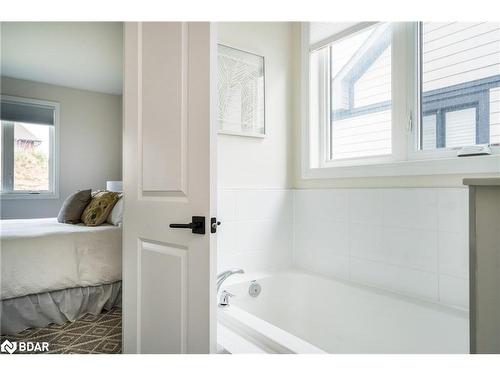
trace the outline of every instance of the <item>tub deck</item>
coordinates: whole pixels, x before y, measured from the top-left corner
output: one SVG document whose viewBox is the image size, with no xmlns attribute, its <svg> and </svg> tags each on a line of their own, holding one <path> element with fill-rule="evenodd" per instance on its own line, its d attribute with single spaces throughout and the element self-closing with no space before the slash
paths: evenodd
<svg viewBox="0 0 500 375">
<path fill-rule="evenodd" d="M 255 298 L 248 294 L 249 281 L 225 285 L 225 289 L 236 295 L 229 308 L 219 310 L 220 335 L 218 340 L 223 346 L 229 332 L 237 335 L 232 337 L 233 352 L 240 352 L 235 337 L 239 337 L 265 352 L 290 353 L 469 353 L 469 327 L 468 312 L 374 288 L 294 270 L 288 270 L 256 277 L 262 288 L 261 294 Z"/>
</svg>

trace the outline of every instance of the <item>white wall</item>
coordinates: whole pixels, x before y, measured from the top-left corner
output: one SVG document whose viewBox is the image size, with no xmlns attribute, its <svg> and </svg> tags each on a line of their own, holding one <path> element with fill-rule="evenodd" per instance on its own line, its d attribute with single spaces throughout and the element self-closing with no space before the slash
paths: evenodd
<svg viewBox="0 0 500 375">
<path fill-rule="evenodd" d="M 121 95 L 113 95 L 75 89 L 35 82 L 2 77 L 1 84 L 1 94 L 52 101 L 60 103 L 60 186 L 59 199 L 2 200 L 1 211 L 1 219 L 20 218 L 53 217 L 57 215 L 62 203 L 66 197 L 77 190 L 89 188 L 96 189 L 104 189 L 106 180 L 121 180 L 122 146 L 122 104 Z"/>
<path fill-rule="evenodd" d="M 282 188 L 291 187 L 292 182 L 291 149 L 291 139 L 293 122 L 292 115 L 292 106 L 293 84 L 291 55 L 292 51 L 292 29 L 290 23 L 281 22 L 265 23 L 251 23 L 240 22 L 236 23 L 218 23 L 218 37 L 219 43 L 258 54 L 265 57 L 266 105 L 266 137 L 262 139 L 218 134 L 218 179 L 219 187 L 230 188 Z"/>
<path fill-rule="evenodd" d="M 291 54 L 292 50 L 292 31 L 290 23 L 276 22 L 242 23 L 218 23 L 219 43 L 258 54 L 265 57 L 266 103 L 266 137 L 262 139 L 218 134 L 218 181 L 219 187 L 218 214 L 222 224 L 218 232 L 218 271 L 236 267 L 244 268 L 248 272 L 261 269 L 272 269 L 290 266 L 291 262 L 292 205 L 291 192 L 282 189 L 290 188 L 292 183 L 291 142 L 293 121 L 292 116 L 292 90 L 293 84 Z"/>
</svg>

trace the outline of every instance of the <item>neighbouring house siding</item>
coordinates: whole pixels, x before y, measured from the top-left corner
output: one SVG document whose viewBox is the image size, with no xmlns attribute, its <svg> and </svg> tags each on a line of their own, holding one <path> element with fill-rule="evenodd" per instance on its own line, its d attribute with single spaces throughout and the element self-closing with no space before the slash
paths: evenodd
<svg viewBox="0 0 500 375">
<path fill-rule="evenodd" d="M 354 107 L 359 107 L 381 103 L 391 100 L 391 47 L 389 46 L 375 62 L 370 67 L 365 73 L 354 85 Z"/>
<path fill-rule="evenodd" d="M 478 88 L 485 79 L 500 78 L 500 24 L 489 22 L 474 23 L 455 22 L 451 23 L 424 23 L 422 28 L 423 48 L 423 79 L 422 86 L 424 95 L 437 90 L 473 83 L 478 87 L 463 89 L 462 97 L 470 101 L 475 100 L 472 95 L 477 95 Z M 449 122 L 446 118 L 446 134 L 449 134 L 449 124 L 453 123 L 453 138 L 446 136 L 446 147 L 450 147 L 476 143 L 495 143 L 499 141 L 498 116 L 500 105 L 498 98 L 498 88 L 486 88 L 482 91 L 484 100 L 479 102 L 487 102 L 490 108 L 483 111 L 479 108 L 458 109 L 451 112 L 446 112 L 445 116 L 453 117 Z M 481 119 L 479 132 L 470 125 L 476 123 L 476 116 Z"/>
<path fill-rule="evenodd" d="M 490 142 L 493 144 L 500 144 L 500 88 L 490 89 Z"/>
<path fill-rule="evenodd" d="M 375 154 L 382 155 L 391 153 L 391 109 L 383 111 L 339 120 L 332 122 L 332 131 L 334 135 L 332 138 L 332 147 L 334 151 L 333 159 L 340 158 L 348 158 L 361 157 Z M 353 143 L 353 140 L 358 139 L 363 136 L 363 143 Z"/>
<path fill-rule="evenodd" d="M 423 58 L 424 70 L 423 91 L 425 92 L 466 82 L 480 79 L 500 74 L 500 24 L 487 22 L 479 23 L 472 23 L 456 22 L 447 24 L 435 23 L 424 23 L 423 30 Z"/>
</svg>

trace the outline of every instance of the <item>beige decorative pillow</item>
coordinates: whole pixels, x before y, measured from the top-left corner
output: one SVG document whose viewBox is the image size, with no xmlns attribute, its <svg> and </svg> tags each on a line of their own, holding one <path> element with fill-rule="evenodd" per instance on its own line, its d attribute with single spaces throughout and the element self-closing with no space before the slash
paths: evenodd
<svg viewBox="0 0 500 375">
<path fill-rule="evenodd" d="M 81 219 L 84 224 L 88 226 L 96 226 L 100 225 L 106 221 L 111 211 L 116 203 L 120 197 L 120 193 L 115 192 L 103 191 L 99 191 L 93 195 L 92 199 L 83 212 Z"/>
</svg>

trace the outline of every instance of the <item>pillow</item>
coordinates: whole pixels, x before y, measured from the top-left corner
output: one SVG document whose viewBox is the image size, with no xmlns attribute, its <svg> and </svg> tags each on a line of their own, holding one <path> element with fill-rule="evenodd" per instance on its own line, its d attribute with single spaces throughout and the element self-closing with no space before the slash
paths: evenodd
<svg viewBox="0 0 500 375">
<path fill-rule="evenodd" d="M 118 225 L 122 223 L 123 215 L 123 198 L 119 198 L 119 199 L 113 208 L 107 219 L 107 223 L 114 225 Z"/>
<path fill-rule="evenodd" d="M 76 224 L 81 221 L 81 216 L 85 208 L 91 200 L 91 189 L 76 192 L 67 197 L 62 206 L 57 217 L 58 222 L 63 223 Z"/>
<path fill-rule="evenodd" d="M 85 209 L 82 214 L 81 219 L 84 224 L 88 226 L 96 226 L 100 225 L 106 221 L 109 214 L 118 200 L 119 198 L 119 193 L 106 191 L 99 191 L 94 194 L 90 202 Z"/>
</svg>

